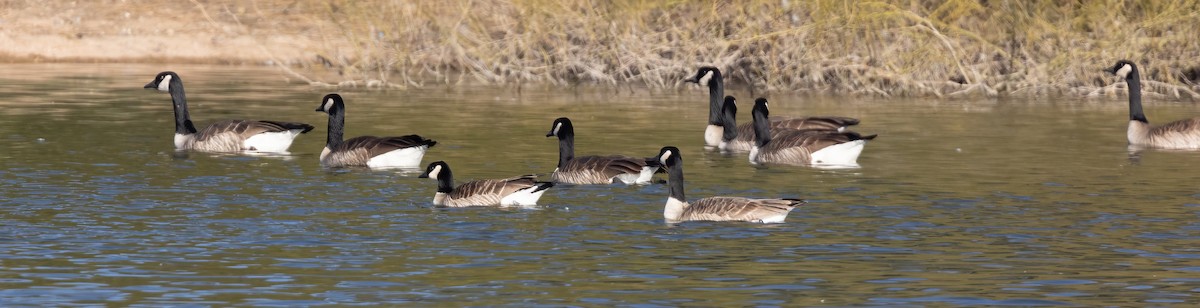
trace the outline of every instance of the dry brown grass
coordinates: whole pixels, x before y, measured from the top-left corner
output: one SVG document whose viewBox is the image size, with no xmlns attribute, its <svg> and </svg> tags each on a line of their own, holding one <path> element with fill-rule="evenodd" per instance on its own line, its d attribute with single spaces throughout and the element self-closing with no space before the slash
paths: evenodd
<svg viewBox="0 0 1200 308">
<path fill-rule="evenodd" d="M 1200 0 L 1076 1 L 959 0 L 810 0 L 683 1 L 611 0 L 486 0 L 471 1 L 309 0 L 276 1 L 191 0 L 176 7 L 224 32 L 257 34 L 283 32 L 314 37 L 313 58 L 285 67 L 296 76 L 313 82 L 357 86 L 418 86 L 434 83 L 641 85 L 652 88 L 673 88 L 702 64 L 721 67 L 729 80 L 761 90 L 864 94 L 881 96 L 1099 95 L 1120 90 L 1122 82 L 1100 70 L 1123 58 L 1140 63 L 1150 96 L 1193 99 L 1200 96 Z"/>
<path fill-rule="evenodd" d="M 812 1 L 761 0 L 741 1 L 531 0 L 430 2 L 332 1 L 323 11 L 334 26 L 328 30 L 355 43 L 351 46 L 330 46 L 325 56 L 349 75 L 403 85 L 419 85 L 430 80 L 449 83 L 472 81 L 486 83 L 639 84 L 651 87 L 675 87 L 700 64 L 722 67 L 731 80 L 769 91 L 810 91 L 882 95 L 991 95 L 1100 94 L 1119 82 L 1100 70 L 1125 57 L 1142 64 L 1145 78 L 1157 81 L 1148 90 L 1173 97 L 1197 98 L 1196 72 L 1200 69 L 1200 6 L 1197 1 L 863 1 L 818 0 Z"/>
</svg>

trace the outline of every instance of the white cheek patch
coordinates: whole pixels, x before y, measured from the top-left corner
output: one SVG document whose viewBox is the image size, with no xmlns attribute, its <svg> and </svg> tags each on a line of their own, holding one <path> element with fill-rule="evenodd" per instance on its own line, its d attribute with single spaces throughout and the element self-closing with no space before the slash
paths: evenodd
<svg viewBox="0 0 1200 308">
<path fill-rule="evenodd" d="M 556 123 L 552 133 L 554 136 L 558 136 L 560 130 L 562 126 L 562 123 Z"/>
<path fill-rule="evenodd" d="M 158 85 L 158 89 L 159 91 L 168 92 L 169 90 L 169 85 L 172 78 L 172 76 L 170 75 L 165 75 Z"/>
<path fill-rule="evenodd" d="M 1122 64 L 1122 67 L 1116 71 L 1116 75 L 1117 75 L 1123 78 L 1127 78 L 1129 73 L 1132 71 L 1132 66 L 1127 64 Z"/>
<path fill-rule="evenodd" d="M 668 158 L 673 154 L 672 151 L 666 151 L 661 155 L 660 159 L 659 159 L 661 164 L 666 165 L 667 163 Z"/>
<path fill-rule="evenodd" d="M 334 103 L 334 101 L 332 98 L 327 100 L 323 107 L 322 107 L 325 112 L 329 113 Z"/>
<path fill-rule="evenodd" d="M 705 74 L 698 79 L 698 84 L 705 85 L 707 85 L 712 78 L 714 74 L 712 70 L 707 70 Z"/>
<path fill-rule="evenodd" d="M 439 165 L 435 165 L 433 169 L 429 172 L 429 177 L 436 180 L 443 166 Z"/>
</svg>

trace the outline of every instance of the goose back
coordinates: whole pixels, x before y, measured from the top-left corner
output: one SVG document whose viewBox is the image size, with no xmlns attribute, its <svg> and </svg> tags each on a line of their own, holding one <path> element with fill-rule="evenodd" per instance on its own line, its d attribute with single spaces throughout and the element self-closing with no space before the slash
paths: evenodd
<svg viewBox="0 0 1200 308">
<path fill-rule="evenodd" d="M 534 205 L 537 199 L 530 203 L 520 202 L 513 203 L 517 199 L 509 197 L 519 193 L 534 194 L 540 196 L 543 191 L 553 186 L 553 183 L 536 181 L 536 177 L 531 174 L 503 179 L 489 179 L 469 181 L 458 186 L 448 193 L 441 205 L 451 207 L 480 206 L 503 205 L 507 206 L 516 205 Z M 514 201 L 506 201 L 508 199 Z"/>
<path fill-rule="evenodd" d="M 1128 137 L 1130 144 L 1169 149 L 1200 149 L 1200 118 L 1189 118 L 1172 122 L 1157 126 L 1152 126 L 1147 123 L 1134 120 L 1129 122 Z"/>
<path fill-rule="evenodd" d="M 650 167 L 644 158 L 638 158 L 613 155 L 615 156 L 589 156 L 575 157 L 554 171 L 551 175 L 552 180 L 560 183 L 583 184 L 610 184 L 617 180 L 627 184 L 650 181 L 643 178 L 645 169 Z"/>
<path fill-rule="evenodd" d="M 394 137 L 360 136 L 343 141 L 323 152 L 321 158 L 322 164 L 331 167 L 359 166 L 378 167 L 398 167 L 419 166 L 422 157 L 429 148 L 436 145 L 436 141 L 430 140 L 417 135 L 407 135 Z M 394 155 L 398 159 L 386 159 L 390 155 Z"/>
<path fill-rule="evenodd" d="M 177 135 L 175 148 L 183 150 L 195 150 L 207 152 L 234 152 L 245 151 L 282 152 L 287 150 L 295 136 L 312 130 L 313 126 L 302 123 L 271 121 L 239 120 L 224 120 L 210 124 L 188 137 L 181 138 Z"/>
<path fill-rule="evenodd" d="M 755 199 L 739 197 L 709 197 L 690 202 L 683 210 L 678 220 L 683 221 L 742 221 L 766 223 L 782 223 L 790 211 L 805 202 L 798 199 Z"/>
</svg>

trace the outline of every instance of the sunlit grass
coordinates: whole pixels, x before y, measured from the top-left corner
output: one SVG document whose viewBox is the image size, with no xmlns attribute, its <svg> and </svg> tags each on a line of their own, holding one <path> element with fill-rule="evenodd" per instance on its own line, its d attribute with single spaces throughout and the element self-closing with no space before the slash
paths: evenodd
<svg viewBox="0 0 1200 308">
<path fill-rule="evenodd" d="M 1142 65 L 1143 78 L 1154 80 L 1146 90 L 1173 97 L 1197 98 L 1196 73 L 1200 68 L 1200 6 L 1197 0 L 1092 1 L 916 0 L 868 1 L 821 0 L 673 1 L 622 0 L 396 1 L 372 0 L 300 1 L 284 3 L 315 24 L 327 43 L 317 53 L 344 78 L 401 86 L 444 83 L 643 85 L 658 88 L 676 86 L 699 65 L 718 65 L 730 81 L 769 91 L 807 91 L 880 95 L 1049 95 L 1064 94 L 1095 95 L 1115 91 L 1117 80 L 1100 71 L 1120 59 L 1130 59 Z"/>
</svg>

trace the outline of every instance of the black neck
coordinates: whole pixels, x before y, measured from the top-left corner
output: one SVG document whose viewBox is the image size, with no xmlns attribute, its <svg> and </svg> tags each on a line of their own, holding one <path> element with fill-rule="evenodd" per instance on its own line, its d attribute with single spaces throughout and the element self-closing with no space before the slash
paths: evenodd
<svg viewBox="0 0 1200 308">
<path fill-rule="evenodd" d="M 771 141 L 768 113 L 765 107 L 761 108 L 756 105 L 752 112 L 752 124 L 754 129 L 756 145 L 761 148 L 763 147 Z"/>
<path fill-rule="evenodd" d="M 1127 76 L 1126 79 L 1128 85 L 1130 114 L 1130 120 L 1136 120 L 1145 123 L 1149 123 L 1143 112 L 1141 100 L 1141 89 L 1139 73 L 1135 66 Z"/>
<path fill-rule="evenodd" d="M 674 162 L 667 166 L 668 172 L 668 178 L 669 194 L 671 198 L 686 202 L 683 183 L 684 179 L 682 167 L 682 161 L 677 159 Z"/>
<path fill-rule="evenodd" d="M 451 193 L 453 190 L 453 176 L 450 168 L 446 164 L 437 176 L 438 186 L 437 192 L 444 193 Z"/>
<path fill-rule="evenodd" d="M 722 121 L 723 134 L 722 139 L 724 141 L 732 141 L 738 137 L 736 115 L 737 110 L 735 103 L 728 101 L 724 103 L 721 121 Z"/>
<path fill-rule="evenodd" d="M 557 134 L 559 141 L 559 159 L 557 167 L 560 168 L 564 167 L 566 163 L 574 158 L 574 148 L 573 150 L 574 136 L 573 131 L 563 126 Z"/>
<path fill-rule="evenodd" d="M 722 103 L 725 96 L 724 93 L 723 79 L 719 70 L 714 69 L 710 71 L 712 75 L 708 83 L 710 94 L 710 110 L 709 125 L 721 125 L 721 113 Z"/>
<path fill-rule="evenodd" d="M 190 119 L 182 81 L 177 78 L 171 78 L 168 85 L 170 94 L 173 102 L 173 106 L 175 117 L 175 134 L 193 134 L 198 131 Z"/>
<path fill-rule="evenodd" d="M 345 113 L 344 104 L 341 102 L 336 102 L 326 111 L 328 114 L 327 139 L 326 147 L 332 149 L 343 142 L 343 138 L 344 121 Z"/>
</svg>

